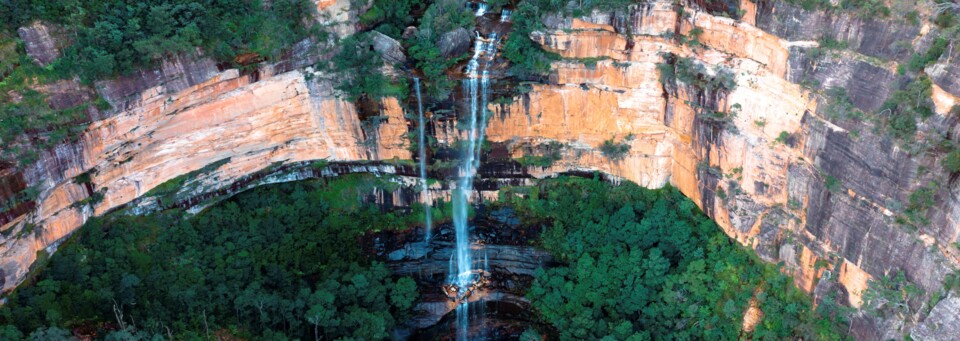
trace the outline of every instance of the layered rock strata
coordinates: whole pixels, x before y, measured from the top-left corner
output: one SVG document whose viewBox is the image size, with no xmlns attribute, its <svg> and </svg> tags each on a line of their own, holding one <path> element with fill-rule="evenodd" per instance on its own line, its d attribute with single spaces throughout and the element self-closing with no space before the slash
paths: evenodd
<svg viewBox="0 0 960 341">
<path fill-rule="evenodd" d="M 852 105 L 865 112 L 875 112 L 906 80 L 895 71 L 908 57 L 897 45 L 923 50 L 937 34 L 936 28 L 860 18 L 850 15 L 806 10 L 779 2 L 743 0 L 740 5 L 746 15 L 740 20 L 715 16 L 690 6 L 676 7 L 672 1 L 651 1 L 609 13 L 595 12 L 580 18 L 543 17 L 547 28 L 530 37 L 565 59 L 554 63 L 549 81 L 532 85 L 530 92 L 492 106 L 487 139 L 507 148 L 508 157 L 520 157 L 550 143 L 562 144 L 562 158 L 549 167 L 528 167 L 519 176 L 550 176 L 565 171 L 599 170 L 652 188 L 672 184 L 700 205 L 734 239 L 753 248 L 767 261 L 784 263 L 800 288 L 819 297 L 835 292 L 847 304 L 859 307 L 869 280 L 903 271 L 909 281 L 924 289 L 929 298 L 960 263 L 957 244 L 960 219 L 960 184 L 940 167 L 941 151 L 918 151 L 883 133 L 878 123 L 831 119 L 825 113 L 828 102 L 821 92 L 832 87 L 846 88 Z M 97 116 L 78 143 L 59 146 L 23 172 L 0 171 L 0 197 L 10 198 L 32 187 L 40 191 L 37 199 L 3 211 L 0 257 L 4 291 L 20 282 L 41 250 L 51 250 L 87 219 L 131 202 L 169 179 L 208 167 L 194 180 L 202 184 L 197 193 L 210 193 L 272 165 L 322 159 L 335 161 L 411 159 L 406 137 L 411 128 L 400 101 L 388 98 L 377 105 L 376 121 L 360 115 L 354 105 L 338 97 L 332 80 L 304 68 L 330 51 L 317 51 L 315 41 L 296 45 L 288 58 L 250 73 L 222 69 L 205 59 L 169 60 L 157 70 L 98 84 L 96 91 L 116 108 Z M 912 331 L 919 338 L 948 337 L 944 324 L 957 323 L 955 295 L 929 306 L 913 307 L 909 316 L 887 319 L 857 318 L 851 333 L 862 339 L 888 338 Z M 924 70 L 933 81 L 932 98 L 936 115 L 920 123 L 917 140 L 938 136 L 960 139 L 954 108 L 960 96 L 960 70 L 952 50 Z M 935 181 L 933 206 L 922 213 L 929 223 L 913 229 L 899 222 L 912 193 Z M 337 34 L 351 34 L 353 17 L 346 1 L 323 1 L 317 6 L 338 19 Z M 693 79 L 665 75 L 665 64 L 675 68 L 683 57 L 702 67 Z M 436 124 L 431 129 L 438 141 L 453 144 L 459 135 L 454 125 Z M 846 42 L 847 48 L 813 59 L 823 37 Z M 603 153 L 606 141 L 631 146 L 622 158 Z M 731 74 L 737 86 L 719 89 L 707 83 Z M 74 181 L 89 174 L 90 182 Z"/>
</svg>

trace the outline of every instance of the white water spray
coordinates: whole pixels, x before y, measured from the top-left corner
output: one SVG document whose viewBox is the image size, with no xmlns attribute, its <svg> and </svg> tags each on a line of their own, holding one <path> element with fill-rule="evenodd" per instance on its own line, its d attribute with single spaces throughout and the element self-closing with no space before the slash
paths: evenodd
<svg viewBox="0 0 960 341">
<path fill-rule="evenodd" d="M 484 63 L 492 59 L 496 52 L 500 39 L 495 32 L 487 39 L 483 39 L 478 33 L 474 48 L 474 54 L 467 66 L 467 78 L 463 84 L 465 95 L 469 100 L 469 129 L 466 133 L 456 190 L 453 197 L 453 222 L 455 230 L 455 251 L 451 261 L 451 270 L 449 280 L 457 289 L 457 299 L 459 303 L 457 307 L 457 340 L 466 340 L 469 321 L 467 298 L 469 291 L 477 279 L 474 274 L 471 256 L 471 245 L 469 235 L 469 198 L 473 190 L 473 182 L 479 166 L 487 120 L 486 109 L 489 99 L 489 74 Z M 484 257 L 484 268 L 486 268 L 486 257 Z"/>
<path fill-rule="evenodd" d="M 475 13 L 475 16 L 478 17 L 482 16 L 486 13 L 488 9 L 488 5 L 486 3 L 480 2 L 479 4 L 478 2 L 478 7 Z"/>
<path fill-rule="evenodd" d="M 503 9 L 501 15 L 500 21 L 503 22 L 508 22 L 511 14 L 512 14 L 512 11 L 511 10 Z"/>
</svg>

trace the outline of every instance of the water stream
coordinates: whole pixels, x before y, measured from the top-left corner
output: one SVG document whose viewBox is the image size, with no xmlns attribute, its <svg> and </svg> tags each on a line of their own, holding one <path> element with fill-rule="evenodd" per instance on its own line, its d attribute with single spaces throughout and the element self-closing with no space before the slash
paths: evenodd
<svg viewBox="0 0 960 341">
<path fill-rule="evenodd" d="M 419 174 L 421 182 L 421 191 L 425 214 L 425 241 L 429 242 L 431 238 L 432 226 L 432 203 L 429 191 L 429 185 L 427 180 L 426 161 L 425 127 L 421 94 L 420 82 L 419 78 L 414 77 L 414 82 L 415 92 L 417 100 L 419 134 L 418 145 L 419 149 L 418 153 L 419 161 Z"/>
<path fill-rule="evenodd" d="M 474 289 L 482 282 L 484 273 L 488 270 L 486 252 L 483 258 L 482 269 L 475 270 L 472 258 L 472 244 L 470 238 L 470 224 L 469 219 L 470 197 L 473 192 L 473 182 L 479 168 L 487 120 L 487 107 L 490 95 L 490 75 L 487 69 L 497 52 L 501 37 L 495 30 L 485 38 L 478 32 L 474 44 L 473 55 L 466 67 L 466 78 L 463 82 L 464 97 L 468 100 L 468 109 L 469 115 L 463 123 L 466 131 L 461 142 L 461 162 L 459 167 L 456 188 L 453 192 L 453 223 L 455 231 L 455 249 L 451 256 L 447 282 L 453 293 L 456 304 L 457 332 L 457 340 L 464 340 L 468 338 L 471 316 L 483 317 L 482 303 L 476 305 L 481 311 L 471 313 L 469 301 Z M 424 177 L 423 125 L 422 108 L 420 108 L 421 177 Z M 487 4 L 480 2 L 475 15 L 483 16 L 487 9 Z M 501 22 L 509 21 L 510 11 L 504 10 L 500 17 Z M 415 84 L 419 103 L 420 98 L 419 80 L 415 80 Z"/>
<path fill-rule="evenodd" d="M 495 56 L 500 40 L 498 33 L 491 33 L 489 37 L 483 39 L 478 32 L 474 47 L 474 53 L 466 68 L 467 77 L 464 81 L 463 87 L 469 107 L 468 128 L 464 137 L 457 187 L 453 197 L 453 222 L 455 230 L 455 251 L 451 261 L 451 271 L 448 281 L 456 290 L 457 335 L 457 340 L 466 340 L 470 324 L 470 316 L 483 316 L 482 312 L 471 314 L 468 302 L 471 291 L 480 278 L 473 268 L 472 251 L 469 229 L 469 218 L 470 196 L 473 191 L 473 182 L 479 167 L 487 118 L 487 105 L 489 101 L 490 76 L 487 70 L 487 64 Z"/>
</svg>

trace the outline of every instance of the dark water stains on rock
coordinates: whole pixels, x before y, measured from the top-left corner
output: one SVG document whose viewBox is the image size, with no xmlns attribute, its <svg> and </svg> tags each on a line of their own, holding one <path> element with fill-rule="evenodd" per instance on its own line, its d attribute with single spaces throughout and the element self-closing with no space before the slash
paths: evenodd
<svg viewBox="0 0 960 341">
<path fill-rule="evenodd" d="M 542 325 L 532 318 L 529 312 L 529 305 L 521 302 L 503 299 L 471 303 L 470 308 L 472 322 L 467 332 L 467 340 L 520 340 L 524 331 L 531 328 L 536 328 L 540 330 L 549 330 L 549 326 Z M 422 340 L 441 340 L 448 341 L 457 339 L 457 329 L 455 311 L 446 315 L 435 325 L 429 328 L 419 330 L 411 335 L 409 339 Z M 556 339 L 556 335 L 548 335 L 548 339 Z"/>
<path fill-rule="evenodd" d="M 831 55 L 832 52 L 824 52 L 818 48 L 793 46 L 790 50 L 788 80 L 800 84 L 807 84 L 821 90 L 827 90 L 833 88 L 844 88 L 851 101 L 857 108 L 866 112 L 872 112 L 878 109 L 889 96 L 898 78 L 893 72 L 884 67 L 875 65 L 865 61 Z"/>
<path fill-rule="evenodd" d="M 866 55 L 891 60 L 906 60 L 911 54 L 913 48 L 901 48 L 900 45 L 909 44 L 920 34 L 920 25 L 909 24 L 895 18 L 881 19 L 859 17 L 855 11 L 849 10 L 840 11 L 806 10 L 799 6 L 780 1 L 758 1 L 756 19 L 757 27 L 765 31 L 789 41 L 818 41 L 825 37 L 846 43 L 851 50 Z"/>
<path fill-rule="evenodd" d="M 480 336 L 482 332 L 490 339 L 515 339 L 526 329 L 534 323 L 529 304 L 523 297 L 532 280 L 535 269 L 553 264 L 553 259 L 548 254 L 533 247 L 530 242 L 537 239 L 543 227 L 523 225 L 510 209 L 489 210 L 480 205 L 470 228 L 474 266 L 484 279 L 482 286 L 474 291 L 470 299 L 470 310 L 476 315 L 471 328 L 471 335 Z M 435 227 L 434 238 L 428 242 L 424 241 L 421 229 L 410 229 L 399 231 L 384 231 L 366 235 L 363 242 L 365 253 L 375 260 L 385 262 L 396 276 L 411 276 L 416 280 L 421 296 L 414 317 L 406 323 L 406 329 L 397 333 L 415 338 L 443 339 L 456 336 L 449 332 L 457 329 L 449 324 L 456 319 L 454 312 L 457 304 L 449 299 L 441 287 L 446 283 L 454 247 L 453 227 L 449 224 L 442 224 Z"/>
<path fill-rule="evenodd" d="M 0 162 L 0 226 L 5 225 L 20 216 L 33 210 L 35 206 L 35 201 L 26 199 L 24 191 L 27 187 L 22 173 L 18 172 L 12 164 Z"/>
</svg>

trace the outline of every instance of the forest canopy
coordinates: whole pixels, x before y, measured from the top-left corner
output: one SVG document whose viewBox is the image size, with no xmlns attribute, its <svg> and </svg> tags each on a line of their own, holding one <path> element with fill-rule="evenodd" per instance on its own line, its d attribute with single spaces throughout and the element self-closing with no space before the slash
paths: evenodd
<svg viewBox="0 0 960 341">
<path fill-rule="evenodd" d="M 60 26 L 72 42 L 54 67 L 62 74 L 76 74 L 87 81 L 129 73 L 143 67 L 151 66 L 167 54 L 192 53 L 199 47 L 208 55 L 222 62 L 233 62 L 236 56 L 245 53 L 253 53 L 264 57 L 275 56 L 295 42 L 303 39 L 316 26 L 309 24 L 316 7 L 310 0 L 274 0 L 265 2 L 258 0 L 227 1 L 223 0 L 165 0 L 143 1 L 120 0 L 0 0 L 0 21 L 6 30 L 11 32 L 38 19 Z"/>
<path fill-rule="evenodd" d="M 416 284 L 410 277 L 394 278 L 383 264 L 372 262 L 362 255 L 358 240 L 366 231 L 402 227 L 420 219 L 417 215 L 396 215 L 362 203 L 360 195 L 374 188 L 389 188 L 396 185 L 370 175 L 350 175 L 326 182 L 318 180 L 261 187 L 217 205 L 196 216 L 188 217 L 181 211 L 174 210 L 142 216 L 114 214 L 88 222 L 51 259 L 43 271 L 12 293 L 0 310 L 0 340 L 16 340 L 28 336 L 38 340 L 59 339 L 79 331 L 121 340 L 137 338 L 186 339 L 211 339 L 211 335 L 232 336 L 249 339 L 334 338 L 386 339 L 395 324 L 409 313 L 417 296 Z"/>
<path fill-rule="evenodd" d="M 9 297 L 0 310 L 0 339 L 46 339 L 85 335 L 115 339 L 143 338 L 204 339 L 226 336 L 254 339 L 384 339 L 413 313 L 419 290 L 413 278 L 392 276 L 384 264 L 375 262 L 358 246 L 365 233 L 418 226 L 423 221 L 422 206 L 405 213 L 383 209 L 364 200 L 374 189 L 390 192 L 398 188 L 398 182 L 368 174 L 263 186 L 228 199 L 192 217 L 177 209 L 140 216 L 120 212 L 91 220 Z M 628 182 L 616 185 L 594 179 L 563 177 L 541 181 L 534 187 L 505 187 L 496 206 L 510 208 L 525 224 L 546 226 L 535 245 L 550 252 L 558 263 L 538 270 L 526 292 L 536 317 L 552 328 L 525 333 L 555 335 L 563 339 L 648 339 L 667 336 L 683 339 L 735 339 L 744 334 L 756 339 L 844 339 L 838 330 L 845 316 L 827 296 L 814 308 L 809 297 L 795 288 L 790 278 L 728 237 L 692 203 L 672 187 L 652 191 Z M 761 311 L 759 323 L 744 332 L 744 317 L 752 307 Z M 449 208 L 442 202 L 433 215 L 445 222 Z"/>
<path fill-rule="evenodd" d="M 750 336 L 755 339 L 803 339 L 830 340 L 843 339 L 837 328 L 843 322 L 831 300 L 825 300 L 815 309 L 809 297 L 795 287 L 792 280 L 774 265 L 765 263 L 751 251 L 733 241 L 692 202 L 672 187 L 656 190 L 645 189 L 627 181 L 617 186 L 596 180 L 576 178 L 543 181 L 539 186 L 501 190 L 501 201 L 515 208 L 528 223 L 541 222 L 547 224 L 539 243 L 561 262 L 561 266 L 538 270 L 527 296 L 544 321 L 553 325 L 561 339 L 647 340 L 653 338 L 723 340 L 742 339 L 745 313 L 753 305 L 764 314 Z"/>
</svg>

